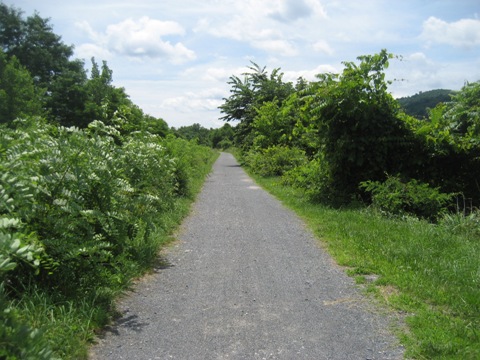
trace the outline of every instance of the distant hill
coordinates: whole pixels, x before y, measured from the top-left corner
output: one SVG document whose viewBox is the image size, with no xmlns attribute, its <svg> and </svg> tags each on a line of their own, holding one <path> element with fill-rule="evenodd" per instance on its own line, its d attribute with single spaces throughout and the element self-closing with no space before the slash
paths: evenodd
<svg viewBox="0 0 480 360">
<path fill-rule="evenodd" d="M 450 94 L 454 94 L 454 91 L 445 89 L 436 89 L 438 90 L 433 90 L 419 93 L 412 96 L 399 98 L 397 99 L 400 104 L 402 108 L 407 114 L 415 117 L 421 119 L 428 116 L 427 108 L 433 108 L 439 103 L 443 102 L 447 102 L 451 100 Z"/>
</svg>

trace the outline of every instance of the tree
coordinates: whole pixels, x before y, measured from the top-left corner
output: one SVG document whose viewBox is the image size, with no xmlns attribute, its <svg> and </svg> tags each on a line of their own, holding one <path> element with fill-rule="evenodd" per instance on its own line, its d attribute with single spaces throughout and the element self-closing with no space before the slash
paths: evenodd
<svg viewBox="0 0 480 360">
<path fill-rule="evenodd" d="M 152 116 L 148 115 L 145 115 L 143 120 L 142 123 L 142 128 L 149 133 L 163 137 L 165 137 L 169 134 L 170 130 L 168 125 L 164 119 L 160 118 L 156 118 Z"/>
<path fill-rule="evenodd" d="M 1 48 L 3 51 L 8 53 L 9 51 L 19 47 L 23 41 L 24 33 L 24 22 L 22 17 L 23 13 L 19 10 L 13 7 L 9 7 L 2 3 L 0 3 L 0 40 Z"/>
<path fill-rule="evenodd" d="M 37 89 L 42 89 L 45 94 L 45 107 L 49 118 L 63 125 L 82 125 L 85 102 L 85 85 L 87 80 L 83 62 L 79 60 L 69 60 L 73 53 L 73 46 L 69 46 L 63 43 L 60 36 L 55 34 L 49 20 L 41 17 L 37 13 L 24 19 L 22 11 L 4 4 L 0 2 L 0 46 L 9 59 L 15 57 L 30 74 Z"/>
<path fill-rule="evenodd" d="M 0 123 L 7 123 L 18 117 L 25 116 L 34 116 L 42 114 L 42 106 L 41 97 L 38 92 L 29 73 L 19 62 L 15 56 L 8 60 L 4 53 L 0 49 Z"/>
<path fill-rule="evenodd" d="M 227 149 L 234 145 L 235 130 L 229 123 L 225 123 L 221 128 L 211 130 L 211 135 L 210 135 L 212 147 L 214 148 Z"/>
<path fill-rule="evenodd" d="M 49 110 L 49 118 L 59 124 L 66 126 L 73 126 L 82 127 L 86 125 L 85 111 L 85 107 L 88 97 L 86 85 L 87 81 L 87 77 L 83 68 L 84 64 L 82 60 L 71 61 L 63 70 L 62 76 L 58 76 L 53 79 L 49 86 L 50 90 L 46 106 Z"/>
<path fill-rule="evenodd" d="M 198 144 L 202 145 L 211 146 L 210 135 L 210 130 L 204 127 L 197 123 L 192 125 L 179 127 L 176 131 L 177 136 L 187 140 L 196 140 Z"/>
<path fill-rule="evenodd" d="M 428 179 L 423 178 L 436 186 L 441 187 L 443 191 L 461 193 L 467 198 L 472 198 L 477 205 L 480 191 L 478 180 L 480 176 L 480 81 L 470 83 L 466 83 L 464 87 L 453 95 L 450 102 L 439 104 L 429 111 L 429 117 L 421 121 L 410 118 L 408 123 L 411 129 L 422 142 L 425 150 L 420 174 L 427 175 Z"/>
<path fill-rule="evenodd" d="M 250 147 L 253 141 L 252 124 L 260 109 L 264 103 L 277 100 L 280 104 L 294 92 L 294 88 L 292 84 L 283 82 L 283 73 L 278 69 L 274 69 L 269 76 L 265 66 L 263 68 L 252 62 L 252 66 L 248 68 L 252 71 L 243 74 L 244 78 L 243 80 L 236 76 L 231 76 L 228 83 L 232 86 L 230 91 L 232 96 L 222 99 L 226 102 L 219 107 L 221 112 L 225 114 L 221 119 L 225 121 L 239 121 L 237 128 L 237 136 L 241 145 L 246 148 Z"/>
<path fill-rule="evenodd" d="M 253 144 L 254 148 L 258 148 L 265 149 L 272 146 L 279 145 L 290 145 L 292 138 L 292 132 L 294 124 L 293 119 L 287 111 L 281 111 L 286 109 L 284 107 L 280 108 L 277 101 L 269 101 L 271 102 L 266 102 L 260 107 L 252 125 L 254 135 Z"/>
<path fill-rule="evenodd" d="M 143 112 L 138 112 L 134 107 L 132 103 L 129 99 L 123 88 L 117 88 L 112 85 L 113 77 L 112 79 L 113 72 L 108 66 L 106 61 L 103 60 L 101 70 L 94 58 L 91 59 L 92 65 L 90 77 L 85 86 L 86 98 L 84 116 L 83 122 L 80 126 L 84 126 L 94 120 L 99 120 L 104 121 L 110 125 L 108 122 L 115 118 L 115 113 L 125 106 L 130 109 L 123 112 L 128 114 L 128 118 L 131 122 L 132 118 L 131 115 L 137 115 L 143 118 Z"/>
<path fill-rule="evenodd" d="M 331 191 L 340 202 L 349 201 L 354 194 L 358 193 L 358 186 L 361 181 L 372 180 L 383 180 L 386 173 L 402 173 L 411 161 L 412 137 L 404 124 L 397 116 L 398 104 L 387 90 L 388 83 L 385 79 L 384 69 L 388 67 L 388 61 L 394 57 L 384 49 L 378 54 L 357 57 L 360 63 L 344 62 L 345 67 L 341 75 L 329 74 L 318 75 L 319 80 L 315 85 L 315 112 L 319 119 L 319 134 L 326 161 L 329 167 Z"/>
<path fill-rule="evenodd" d="M 2 3 L 0 6 L 0 16 L 3 26 L 0 27 L 0 35 L 1 45 L 6 54 L 10 56 L 16 56 L 22 65 L 25 66 L 40 87 L 48 87 L 54 77 L 61 75 L 63 71 L 67 66 L 73 53 L 73 46 L 69 46 L 63 43 L 60 36 L 56 35 L 53 31 L 48 19 L 40 17 L 38 13 L 23 19 L 21 11 L 14 8 L 10 8 Z"/>
<path fill-rule="evenodd" d="M 311 111 L 312 103 L 313 99 L 311 91 L 313 87 L 308 87 L 304 79 L 299 79 L 294 92 L 279 105 L 278 101 L 268 102 L 263 104 L 253 122 L 254 134 L 253 146 L 261 148 L 265 148 L 278 145 L 296 147 L 304 151 L 309 157 L 313 157 L 319 150 L 317 119 Z"/>
</svg>

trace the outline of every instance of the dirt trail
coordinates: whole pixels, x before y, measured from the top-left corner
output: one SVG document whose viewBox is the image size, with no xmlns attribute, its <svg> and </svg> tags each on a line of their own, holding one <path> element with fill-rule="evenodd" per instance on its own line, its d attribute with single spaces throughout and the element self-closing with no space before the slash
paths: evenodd
<svg viewBox="0 0 480 360">
<path fill-rule="evenodd" d="M 167 251 L 166 260 L 169 266 L 148 277 L 137 286 L 135 292 L 119 304 L 123 315 L 92 350 L 92 359 L 316 359 L 340 360 L 353 359 L 401 359 L 403 354 L 395 339 L 389 332 L 388 320 L 377 312 L 359 292 L 352 281 L 317 244 L 312 235 L 295 215 L 253 182 L 238 165 L 231 154 L 222 154 L 214 165 L 214 169 L 197 200 L 192 213 L 183 225 L 176 245 Z"/>
</svg>

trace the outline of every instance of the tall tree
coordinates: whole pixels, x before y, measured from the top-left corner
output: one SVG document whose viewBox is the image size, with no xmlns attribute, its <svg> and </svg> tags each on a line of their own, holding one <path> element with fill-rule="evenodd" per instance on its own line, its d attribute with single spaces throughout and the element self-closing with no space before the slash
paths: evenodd
<svg viewBox="0 0 480 360">
<path fill-rule="evenodd" d="M 3 23 L 0 27 L 0 37 L 1 45 L 6 54 L 10 56 L 16 56 L 22 65 L 26 67 L 36 82 L 42 87 L 48 87 L 55 76 L 59 76 L 68 65 L 73 52 L 73 46 L 69 46 L 63 43 L 60 36 L 54 33 L 49 19 L 43 18 L 37 13 L 24 19 L 21 11 L 14 8 L 10 8 L 2 3 L 0 6 L 0 19 Z"/>
<path fill-rule="evenodd" d="M 87 76 L 84 70 L 84 63 L 80 60 L 70 61 L 62 71 L 61 76 L 56 76 L 49 85 L 49 95 L 46 99 L 46 108 L 49 109 L 49 117 L 55 122 L 65 126 L 74 126 L 83 127 L 85 124 L 85 104 L 88 98 L 86 85 L 87 81 Z"/>
<path fill-rule="evenodd" d="M 272 101 L 277 101 L 281 104 L 294 90 L 292 83 L 283 81 L 283 73 L 278 69 L 274 69 L 269 76 L 266 67 L 261 68 L 258 64 L 252 62 L 252 65 L 248 68 L 252 71 L 243 74 L 243 80 L 236 76 L 231 76 L 228 84 L 231 85 L 231 94 L 229 98 L 224 98 L 224 103 L 219 107 L 221 112 L 225 114 L 221 119 L 225 121 L 238 121 L 240 122 L 236 128 L 238 138 L 241 145 L 247 148 L 251 146 L 253 142 L 253 132 L 252 124 L 260 109 L 264 103 Z"/>
<path fill-rule="evenodd" d="M 358 192 L 358 185 L 361 181 L 372 180 L 383 180 L 385 172 L 392 173 L 402 172 L 404 165 L 412 163 L 411 152 L 414 148 L 412 136 L 398 116 L 398 104 L 387 90 L 389 82 L 386 81 L 384 72 L 393 56 L 383 49 L 379 54 L 358 57 L 360 63 L 344 62 L 345 67 L 341 75 L 327 74 L 319 74 L 319 82 L 315 84 L 316 92 L 315 110 L 320 122 L 319 135 L 323 144 L 325 159 L 328 163 L 331 179 L 332 193 L 336 193 L 341 201 L 349 201 L 351 196 Z"/>
<path fill-rule="evenodd" d="M 86 75 L 83 62 L 78 60 L 69 60 L 73 54 L 73 47 L 63 43 L 61 37 L 55 34 L 49 20 L 42 17 L 37 13 L 24 19 L 22 11 L 4 4 L 0 2 L 0 47 L 9 58 L 16 57 L 20 63 L 29 71 L 37 88 L 45 90 L 45 107 L 50 118 L 64 125 L 80 125 L 85 99 L 84 88 L 86 81 Z"/>
<path fill-rule="evenodd" d="M 0 123 L 6 123 L 11 121 L 18 117 L 25 116 L 33 116 L 42 114 L 42 104 L 41 97 L 35 86 L 30 74 L 19 62 L 15 57 L 8 59 L 6 55 L 0 49 Z"/>
<path fill-rule="evenodd" d="M 106 61 L 102 61 L 102 65 L 101 69 L 93 57 L 90 78 L 86 84 L 86 89 L 87 97 L 85 105 L 85 113 L 84 122 L 88 123 L 94 120 L 110 121 L 114 116 L 115 112 L 119 110 L 121 106 L 129 106 L 133 105 L 129 99 L 123 88 L 117 88 L 112 85 L 113 79 L 113 72 L 108 66 Z"/>
</svg>

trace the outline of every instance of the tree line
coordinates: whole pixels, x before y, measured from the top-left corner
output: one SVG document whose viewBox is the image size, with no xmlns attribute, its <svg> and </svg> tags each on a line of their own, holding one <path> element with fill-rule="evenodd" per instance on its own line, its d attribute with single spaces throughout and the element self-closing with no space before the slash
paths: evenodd
<svg viewBox="0 0 480 360">
<path fill-rule="evenodd" d="M 217 129 L 207 129 L 198 124 L 171 129 L 163 119 L 147 115 L 131 101 L 124 88 L 118 88 L 113 85 L 113 72 L 105 61 L 98 63 L 95 58 L 91 59 L 90 72 L 86 71 L 84 61 L 73 58 L 74 46 L 64 44 L 59 35 L 55 34 L 49 20 L 41 17 L 38 13 L 25 17 L 21 10 L 0 3 L 0 123 L 8 124 L 18 117 L 29 116 L 39 116 L 57 125 L 85 128 L 94 120 L 100 120 L 110 125 L 114 116 L 121 117 L 123 121 L 120 131 L 127 132 L 146 130 L 161 136 L 171 133 L 185 139 L 197 139 L 198 143 L 213 147 L 228 148 L 233 140 L 232 130 L 230 125 Z"/>
<path fill-rule="evenodd" d="M 48 19 L 43 18 L 37 13 L 25 18 L 22 11 L 0 3 L 0 123 L 8 123 L 16 118 L 24 116 L 41 116 L 58 125 L 84 128 L 93 120 L 104 120 L 108 122 L 119 111 L 125 119 L 125 132 L 145 127 L 164 136 L 168 130 L 167 124 L 161 119 L 156 119 L 146 114 L 131 101 L 123 88 L 117 88 L 112 85 L 112 71 L 104 60 L 100 66 L 92 57 L 90 75 L 87 76 L 84 62 L 78 59 L 72 59 L 74 47 L 63 43 L 60 36 L 54 33 Z"/>
<path fill-rule="evenodd" d="M 311 199 L 338 206 L 358 201 L 367 203 L 375 202 L 390 211 L 412 213 L 432 220 L 441 212 L 457 203 L 456 198 L 468 199 L 475 205 L 479 204 L 480 146 L 480 82 L 466 83 L 460 91 L 451 94 L 449 99 L 428 110 L 428 117 L 415 117 L 407 114 L 387 90 L 390 82 L 385 79 L 385 71 L 392 60 L 401 60 L 383 49 L 379 54 L 359 56 L 356 62 L 343 61 L 344 69 L 340 74 L 327 73 L 319 74 L 313 82 L 301 78 L 294 84 L 283 80 L 283 74 L 278 67 L 269 73 L 265 68 L 252 63 L 249 71 L 241 76 L 230 76 L 230 95 L 220 107 L 224 120 L 238 122 L 236 129 L 236 143 L 242 150 L 243 162 L 254 171 L 267 176 L 282 176 L 285 182 L 302 188 Z"/>
</svg>

